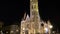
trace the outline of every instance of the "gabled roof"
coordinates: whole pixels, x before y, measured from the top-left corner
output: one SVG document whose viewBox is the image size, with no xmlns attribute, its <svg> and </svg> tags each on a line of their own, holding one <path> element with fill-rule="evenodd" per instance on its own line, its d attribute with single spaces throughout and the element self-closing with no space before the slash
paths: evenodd
<svg viewBox="0 0 60 34">
<path fill-rule="evenodd" d="M 30 18 L 28 14 L 27 13 L 26 20 L 29 20 Z"/>
<path fill-rule="evenodd" d="M 29 15 L 25 13 L 23 19 L 22 17 L 22 21 L 28 20 L 26 21 L 30 20 L 30 19 Z"/>
</svg>

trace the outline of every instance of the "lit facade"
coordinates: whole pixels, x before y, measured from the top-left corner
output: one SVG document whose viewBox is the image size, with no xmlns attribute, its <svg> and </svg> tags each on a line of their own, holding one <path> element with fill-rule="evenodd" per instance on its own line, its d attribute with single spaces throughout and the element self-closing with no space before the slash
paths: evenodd
<svg viewBox="0 0 60 34">
<path fill-rule="evenodd" d="M 18 25 L 10 25 L 10 34 L 19 34 L 19 29 Z"/>
<path fill-rule="evenodd" d="M 30 0 L 30 18 L 28 14 L 27 17 L 25 12 L 24 16 L 23 20 L 22 18 L 21 25 L 20 34 L 38 34 L 42 33 L 41 34 L 49 32 L 47 33 L 51 33 L 50 32 L 49 24 L 50 26 L 49 22 L 50 24 L 49 20 L 48 23 L 45 22 L 40 19 L 38 7 L 38 0 Z M 42 22 L 44 24 L 45 25 L 41 26 Z M 25 17 L 26 17 L 26 18 L 25 19 Z"/>
<path fill-rule="evenodd" d="M 4 25 L 2 21 L 0 21 L 0 34 L 3 34 L 2 29 L 3 29 L 3 25 Z"/>
</svg>

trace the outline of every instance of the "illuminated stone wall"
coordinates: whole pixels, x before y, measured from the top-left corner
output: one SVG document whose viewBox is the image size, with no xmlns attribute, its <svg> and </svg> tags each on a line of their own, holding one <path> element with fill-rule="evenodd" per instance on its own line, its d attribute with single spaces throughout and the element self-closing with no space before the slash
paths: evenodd
<svg viewBox="0 0 60 34">
<path fill-rule="evenodd" d="M 18 25 L 10 25 L 10 34 L 19 34 L 19 29 Z"/>
<path fill-rule="evenodd" d="M 48 28 L 48 30 L 51 30 L 49 29 L 49 26 L 48 26 L 49 24 L 45 25 L 47 23 L 40 19 L 40 16 L 39 16 L 39 10 L 38 10 L 38 0 L 30 0 L 30 18 L 28 14 L 27 16 L 24 15 L 24 17 L 26 17 L 26 19 L 25 18 L 21 21 L 21 29 L 20 28 L 21 31 L 20 34 L 38 34 L 38 33 L 44 34 L 47 30 L 46 28 Z M 43 26 L 40 25 L 43 24 Z M 47 22 L 48 23 L 48 22 Z M 46 26 L 47 26 L 47 27 Z M 48 32 L 49 32 L 49 31 Z"/>
</svg>

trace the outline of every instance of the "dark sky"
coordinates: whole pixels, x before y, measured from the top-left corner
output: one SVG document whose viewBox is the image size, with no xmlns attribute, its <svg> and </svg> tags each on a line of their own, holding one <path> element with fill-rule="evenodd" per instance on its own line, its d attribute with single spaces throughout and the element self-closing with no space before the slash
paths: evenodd
<svg viewBox="0 0 60 34">
<path fill-rule="evenodd" d="M 24 12 L 27 12 L 29 15 L 29 1 L 27 0 L 18 0 L 14 1 L 16 0 L 12 1 L 13 0 L 8 1 L 4 0 L 6 1 L 2 1 L 0 5 L 0 20 L 5 22 L 5 25 L 9 25 L 15 22 L 19 22 L 23 16 Z M 59 13 L 59 9 L 57 9 L 56 2 L 57 1 L 48 0 L 50 1 L 46 0 L 39 0 L 39 12 L 41 17 L 44 21 L 51 20 L 52 24 L 56 26 L 56 27 L 60 27 L 60 22 L 59 24 L 60 20 L 59 22 L 60 19 L 59 17 L 60 17 Z M 58 3 L 57 2 L 57 4 L 58 4 Z"/>
</svg>

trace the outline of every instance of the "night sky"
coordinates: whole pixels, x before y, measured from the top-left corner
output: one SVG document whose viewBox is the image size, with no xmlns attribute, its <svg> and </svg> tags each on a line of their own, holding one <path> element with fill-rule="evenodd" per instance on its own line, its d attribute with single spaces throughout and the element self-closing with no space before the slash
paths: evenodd
<svg viewBox="0 0 60 34">
<path fill-rule="evenodd" d="M 29 0 L 18 0 L 14 1 L 16 0 L 12 1 L 13 0 L 8 1 L 4 0 L 6 1 L 2 1 L 0 5 L 0 20 L 3 21 L 5 25 L 18 24 L 19 24 L 19 23 L 23 17 L 24 13 L 26 12 L 28 15 L 30 10 L 29 9 Z M 53 24 L 55 28 L 60 28 L 60 18 L 58 17 L 60 17 L 59 13 L 59 9 L 55 8 L 58 7 L 56 5 L 56 1 L 49 0 L 51 1 L 45 0 L 39 0 L 39 13 L 43 21 L 44 20 L 45 21 L 50 20 L 52 24 Z M 16 24 L 16 22 L 17 22 L 17 23 Z"/>
</svg>

